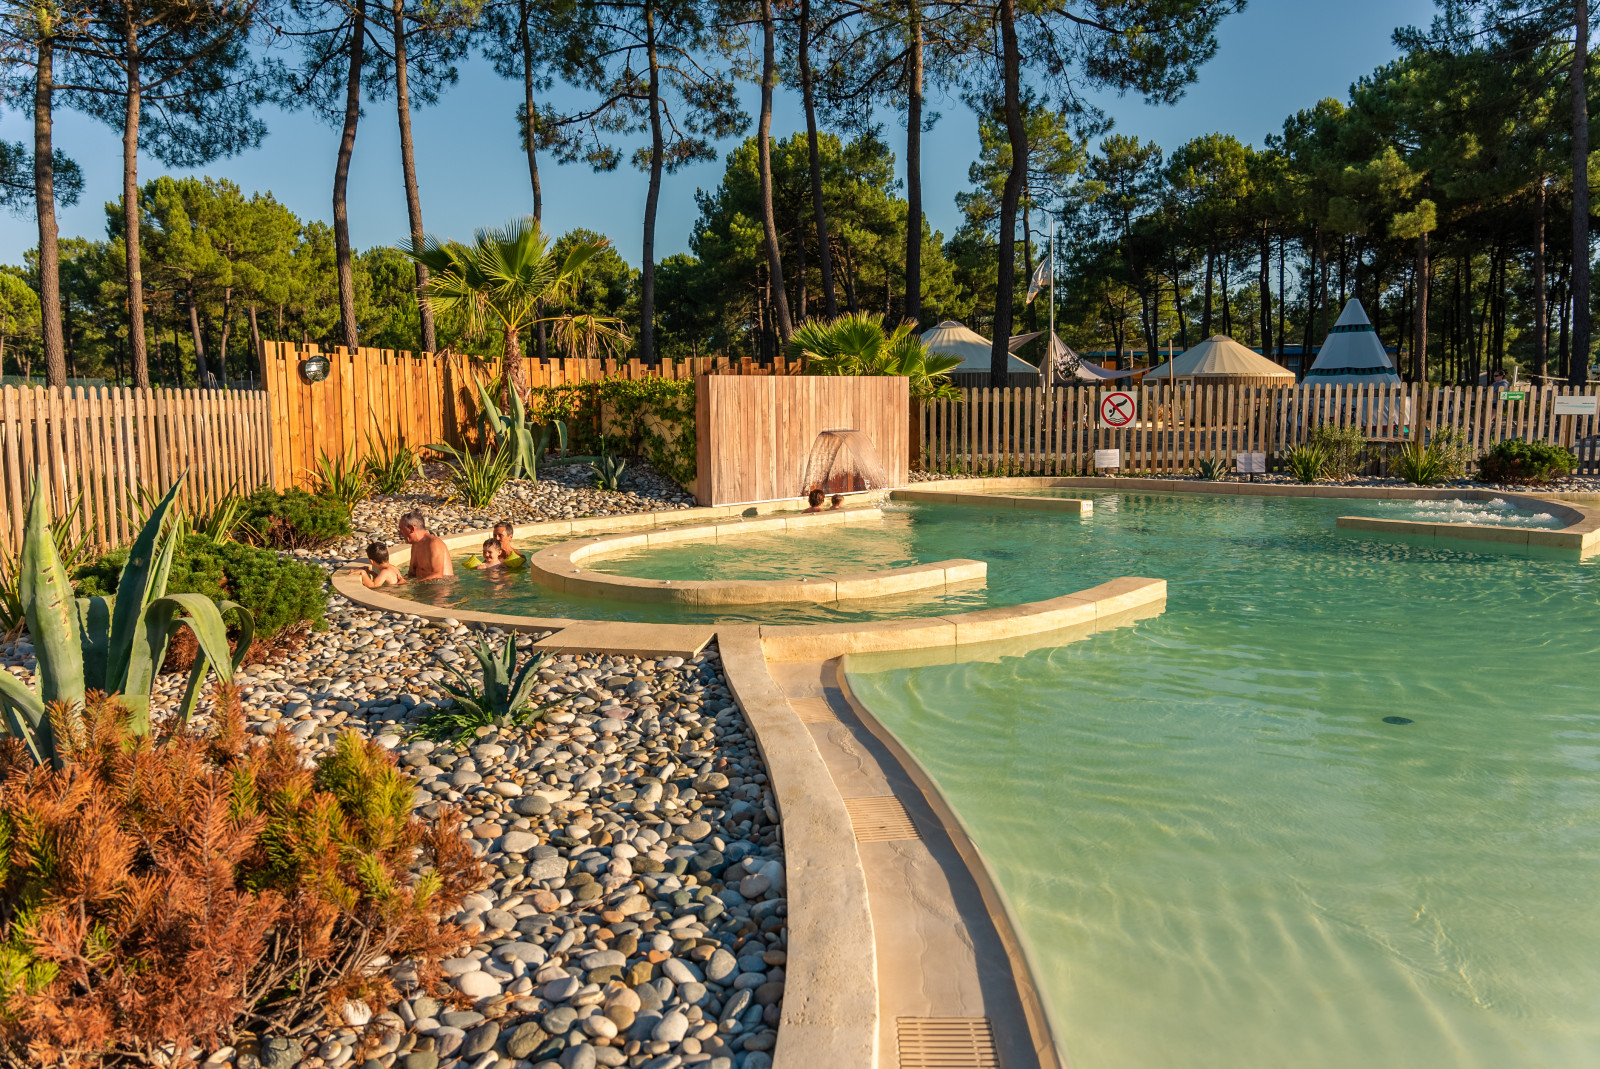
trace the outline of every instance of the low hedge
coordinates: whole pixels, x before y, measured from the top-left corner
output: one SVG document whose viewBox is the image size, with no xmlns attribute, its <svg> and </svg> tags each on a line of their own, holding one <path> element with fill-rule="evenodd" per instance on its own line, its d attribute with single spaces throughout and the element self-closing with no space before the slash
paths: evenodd
<svg viewBox="0 0 1600 1069">
<path fill-rule="evenodd" d="M 1531 442 L 1521 439 L 1507 439 L 1498 443 L 1479 459 L 1478 476 L 1480 481 L 1504 484 L 1544 484 L 1571 474 L 1577 467 L 1577 457 L 1564 447 L 1546 442 Z"/>
<path fill-rule="evenodd" d="M 267 644 L 305 623 L 317 630 L 326 630 L 327 588 L 323 570 L 281 556 L 273 551 L 235 542 L 215 543 L 200 535 L 189 535 L 175 554 L 167 586 L 168 593 L 197 593 L 213 598 L 237 601 L 254 613 L 257 641 Z M 113 595 L 130 551 L 123 547 L 73 571 L 73 580 L 80 596 Z"/>
<path fill-rule="evenodd" d="M 261 488 L 246 499 L 239 518 L 239 533 L 253 542 L 276 549 L 317 549 L 351 535 L 348 511 L 340 501 L 293 488 L 281 494 L 269 488 Z"/>
</svg>

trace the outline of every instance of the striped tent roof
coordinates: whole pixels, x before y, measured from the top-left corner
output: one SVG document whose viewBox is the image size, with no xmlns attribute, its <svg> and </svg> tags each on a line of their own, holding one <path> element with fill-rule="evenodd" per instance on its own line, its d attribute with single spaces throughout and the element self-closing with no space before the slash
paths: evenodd
<svg viewBox="0 0 1600 1069">
<path fill-rule="evenodd" d="M 1350 298 L 1335 325 L 1331 328 L 1312 367 L 1306 374 L 1304 382 L 1310 383 L 1396 383 L 1400 380 L 1359 300 Z"/>
</svg>

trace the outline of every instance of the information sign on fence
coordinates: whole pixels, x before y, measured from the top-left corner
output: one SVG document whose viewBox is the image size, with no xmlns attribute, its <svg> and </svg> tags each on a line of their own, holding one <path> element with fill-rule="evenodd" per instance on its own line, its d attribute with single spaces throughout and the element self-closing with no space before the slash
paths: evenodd
<svg viewBox="0 0 1600 1069">
<path fill-rule="evenodd" d="M 1262 452 L 1241 452 L 1236 454 L 1236 463 L 1237 471 L 1242 474 L 1266 474 L 1266 454 Z"/>
<path fill-rule="evenodd" d="M 1094 453 L 1094 461 L 1096 469 L 1108 469 L 1121 468 L 1120 449 L 1096 449 Z"/>
<path fill-rule="evenodd" d="M 1600 413 L 1600 396 L 1592 395 L 1567 395 L 1555 397 L 1554 402 L 1554 415 L 1585 416 L 1594 416 Z"/>
</svg>

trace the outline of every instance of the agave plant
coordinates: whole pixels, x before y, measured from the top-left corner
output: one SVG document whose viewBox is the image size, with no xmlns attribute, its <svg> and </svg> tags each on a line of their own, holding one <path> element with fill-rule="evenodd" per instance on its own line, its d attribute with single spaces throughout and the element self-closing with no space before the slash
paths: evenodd
<svg viewBox="0 0 1600 1069">
<path fill-rule="evenodd" d="M 626 467 L 626 460 L 610 453 L 602 440 L 602 452 L 598 460 L 589 465 L 595 476 L 595 484 L 598 489 L 615 492 L 620 490 L 620 480 Z"/>
<path fill-rule="evenodd" d="M 78 719 L 89 689 L 120 695 L 135 734 L 149 733 L 151 691 L 172 637 L 187 626 L 199 647 L 179 713 L 187 721 L 210 669 L 228 682 L 249 648 L 254 629 L 253 615 L 234 601 L 215 602 L 198 593 L 166 594 L 166 585 L 177 540 L 167 525 L 182 478 L 160 500 L 135 540 L 114 597 L 74 598 L 71 584 L 51 534 L 47 503 L 35 481 L 20 563 L 20 594 L 36 658 L 36 691 L 8 673 L 0 673 L 0 726 L 23 741 L 35 760 L 60 767 L 62 758 L 55 741 L 55 718 Z M 229 650 L 224 613 L 234 612 L 240 629 L 236 653 Z"/>
<path fill-rule="evenodd" d="M 504 442 L 479 454 L 457 449 L 447 443 L 434 443 L 430 448 L 450 458 L 447 463 L 448 479 L 455 490 L 471 507 L 481 509 L 490 507 L 494 498 L 512 476 L 516 461 L 513 450 Z"/>
<path fill-rule="evenodd" d="M 442 681 L 440 685 L 450 696 L 451 704 L 428 713 L 419 728 L 417 736 L 439 740 L 464 738 L 477 727 L 522 725 L 536 719 L 565 698 L 538 707 L 532 704 L 532 689 L 538 682 L 537 672 L 551 661 L 554 654 L 547 652 L 531 657 L 518 668 L 519 657 L 514 636 L 509 636 L 499 649 L 485 639 L 471 649 L 482 670 L 482 686 L 452 663 L 441 658 L 441 662 L 456 678 L 457 682 Z"/>
<path fill-rule="evenodd" d="M 1402 446 L 1395 459 L 1395 472 L 1406 481 L 1419 486 L 1428 486 L 1443 480 L 1446 476 L 1446 457 L 1443 449 L 1435 444 L 1424 445 L 1419 441 L 1411 441 Z"/>
<path fill-rule="evenodd" d="M 353 454 L 332 458 L 325 452 L 319 451 L 317 462 L 317 470 L 314 474 L 317 483 L 316 492 L 320 495 L 340 501 L 348 512 L 370 495 L 371 487 L 367 473 Z"/>
<path fill-rule="evenodd" d="M 0 637 L 8 640 L 20 634 L 26 625 L 24 608 L 20 594 L 21 562 L 20 553 L 6 546 L 0 546 Z M 64 516 L 49 523 L 50 534 L 58 555 L 69 574 L 82 560 L 92 540 L 95 528 L 88 526 L 75 537 L 72 532 L 72 524 L 81 507 L 82 497 L 81 493 Z"/>
<path fill-rule="evenodd" d="M 1211 481 L 1219 481 L 1224 477 L 1226 470 L 1224 463 L 1219 459 L 1212 457 L 1203 457 L 1197 461 L 1197 473 L 1201 479 Z"/>
<path fill-rule="evenodd" d="M 908 320 L 886 333 L 878 317 L 868 312 L 849 313 L 829 321 L 811 320 L 796 329 L 788 345 L 790 358 L 804 359 L 809 373 L 821 375 L 900 376 L 908 378 L 911 400 L 918 401 L 955 396 L 955 389 L 945 374 L 961 364 L 961 358 L 931 353 L 916 332 L 916 322 Z"/>
<path fill-rule="evenodd" d="M 481 415 L 497 445 L 511 450 L 515 461 L 512 476 L 536 480 L 538 466 L 543 460 L 553 433 L 559 436 L 560 448 L 566 451 L 568 430 L 565 421 L 557 420 L 541 427 L 529 421 L 523 399 L 517 391 L 510 391 L 509 407 L 505 412 L 494 402 L 494 393 L 489 384 L 478 383 L 481 406 Z"/>
<path fill-rule="evenodd" d="M 1285 465 L 1289 473 L 1298 481 L 1304 483 L 1314 483 L 1324 475 L 1328 462 L 1327 454 L 1321 447 L 1308 443 L 1302 443 L 1291 449 L 1285 456 Z"/>
<path fill-rule="evenodd" d="M 403 492 L 411 477 L 422 470 L 422 459 L 419 453 L 402 440 L 392 443 L 380 433 L 376 444 L 369 433 L 367 437 L 368 452 L 363 464 L 368 479 L 377 493 L 394 494 Z"/>
</svg>

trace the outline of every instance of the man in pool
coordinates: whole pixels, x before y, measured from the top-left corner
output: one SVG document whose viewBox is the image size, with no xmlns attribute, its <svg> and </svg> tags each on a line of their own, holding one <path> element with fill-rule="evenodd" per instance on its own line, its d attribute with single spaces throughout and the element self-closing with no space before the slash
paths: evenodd
<svg viewBox="0 0 1600 1069">
<path fill-rule="evenodd" d="M 400 538 L 411 546 L 411 555 L 408 573 L 412 580 L 423 580 L 441 577 L 453 576 L 453 567 L 448 550 L 442 539 L 427 530 L 425 515 L 418 510 L 402 515 L 398 522 L 398 531 Z"/>
<path fill-rule="evenodd" d="M 807 496 L 809 507 L 803 511 L 803 514 L 819 513 L 824 511 L 823 507 L 826 497 L 824 491 L 819 487 L 811 490 Z"/>
<path fill-rule="evenodd" d="M 493 539 L 500 548 L 502 558 L 504 563 L 509 564 L 521 561 L 521 557 L 512 546 L 513 525 L 508 521 L 499 521 L 493 527 Z"/>
</svg>

